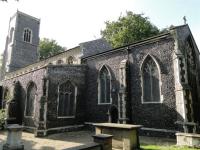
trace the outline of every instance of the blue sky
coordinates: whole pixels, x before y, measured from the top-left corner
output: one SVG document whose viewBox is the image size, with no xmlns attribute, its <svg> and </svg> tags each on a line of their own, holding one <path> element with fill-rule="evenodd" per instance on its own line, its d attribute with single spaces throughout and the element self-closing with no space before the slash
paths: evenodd
<svg viewBox="0 0 200 150">
<path fill-rule="evenodd" d="M 200 0 L 58 0 L 60 1 L 52 0 L 19 0 L 19 2 L 12 0 L 8 0 L 8 3 L 4 2 L 0 2 L 0 16 L 1 20 L 0 25 L 0 53 L 2 53 L 4 49 L 5 45 L 5 41 L 8 29 L 9 18 L 15 13 L 18 8 L 21 11 L 34 16 L 41 19 L 40 38 L 46 37 L 49 38 L 54 39 L 61 45 L 70 48 L 77 45 L 82 42 L 93 40 L 100 37 L 100 30 L 105 28 L 104 22 L 108 20 L 115 20 L 119 17 L 121 13 L 124 14 L 127 10 L 132 11 L 136 13 L 143 13 L 150 18 L 151 22 L 160 28 L 168 27 L 171 25 L 183 25 L 183 16 L 186 16 L 187 20 L 197 44 L 199 48 L 200 46 Z"/>
</svg>

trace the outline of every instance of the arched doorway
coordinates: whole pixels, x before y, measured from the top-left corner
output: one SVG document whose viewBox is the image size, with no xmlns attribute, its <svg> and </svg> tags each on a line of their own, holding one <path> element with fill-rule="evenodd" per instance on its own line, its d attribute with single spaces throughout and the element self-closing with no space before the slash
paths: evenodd
<svg viewBox="0 0 200 150">
<path fill-rule="evenodd" d="M 117 107 L 113 105 L 113 106 L 110 107 L 109 112 L 109 122 L 114 123 L 118 123 L 118 111 Z"/>
</svg>

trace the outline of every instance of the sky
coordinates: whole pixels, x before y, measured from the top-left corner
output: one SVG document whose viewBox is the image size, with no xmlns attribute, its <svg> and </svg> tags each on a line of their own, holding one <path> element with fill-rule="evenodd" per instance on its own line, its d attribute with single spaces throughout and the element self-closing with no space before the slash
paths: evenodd
<svg viewBox="0 0 200 150">
<path fill-rule="evenodd" d="M 105 29 L 105 21 L 112 21 L 117 20 L 120 15 L 124 15 L 127 11 L 131 11 L 135 13 L 143 13 L 145 17 L 149 17 L 149 20 L 160 29 L 168 27 L 171 25 L 180 25 L 184 24 L 183 16 L 186 16 L 187 20 L 195 40 L 200 49 L 200 0 L 19 0 L 18 2 L 14 0 L 8 0 L 8 2 L 4 2 L 0 1 L 0 53 L 3 53 L 5 46 L 5 42 L 8 31 L 9 20 L 12 15 L 18 10 L 38 18 L 41 19 L 40 30 L 40 38 L 47 38 L 56 40 L 61 46 L 69 48 L 76 46 L 80 43 L 88 41 L 97 39 L 101 37 L 100 32 L 101 30 Z"/>
</svg>

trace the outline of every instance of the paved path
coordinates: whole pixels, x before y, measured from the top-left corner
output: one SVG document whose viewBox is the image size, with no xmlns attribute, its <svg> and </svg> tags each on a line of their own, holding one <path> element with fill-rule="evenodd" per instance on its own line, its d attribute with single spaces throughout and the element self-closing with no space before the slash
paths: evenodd
<svg viewBox="0 0 200 150">
<path fill-rule="evenodd" d="M 34 137 L 34 134 L 23 132 L 22 136 L 22 140 L 25 146 L 25 150 L 59 150 L 76 146 L 79 146 L 84 144 L 91 143 L 93 140 L 92 135 L 94 135 L 94 132 L 86 131 L 77 131 L 75 132 L 68 132 L 57 134 L 53 134 L 43 138 L 38 138 Z M 141 138 L 140 136 L 140 143 L 145 144 L 165 145 L 174 145 L 175 143 L 175 139 L 160 138 L 150 137 L 146 137 L 142 136 Z M 0 150 L 2 150 L 2 146 L 5 142 L 6 138 L 6 132 L 4 132 L 0 131 Z"/>
<path fill-rule="evenodd" d="M 77 146 L 78 146 L 89 143 L 93 141 L 93 138 L 91 137 L 93 134 L 92 132 L 86 131 L 78 131 L 76 132 L 68 132 L 57 134 L 53 134 L 43 138 L 38 138 L 34 137 L 34 134 L 23 132 L 22 136 L 22 140 L 24 144 L 25 148 L 25 150 L 60 150 L 66 148 Z M 4 132 L 0 132 L 0 150 L 2 150 L 2 146 L 5 142 L 6 138 L 6 133 Z"/>
</svg>

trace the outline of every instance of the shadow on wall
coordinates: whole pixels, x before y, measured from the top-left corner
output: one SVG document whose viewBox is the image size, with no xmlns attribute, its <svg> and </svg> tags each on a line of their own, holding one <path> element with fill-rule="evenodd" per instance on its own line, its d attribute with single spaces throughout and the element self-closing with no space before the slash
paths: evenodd
<svg viewBox="0 0 200 150">
<path fill-rule="evenodd" d="M 183 122 L 183 119 L 181 115 L 173 108 L 168 107 L 166 104 L 162 103 L 160 104 L 141 104 L 139 107 L 135 108 L 133 106 L 133 114 L 132 112 L 133 122 L 135 124 L 140 124 L 144 126 L 144 127 L 151 128 L 164 129 L 178 131 L 183 131 L 183 127 L 180 125 L 176 124 L 177 121 Z M 133 117 L 136 116 L 138 117 Z M 142 105 L 144 106 L 141 106 Z"/>
</svg>

